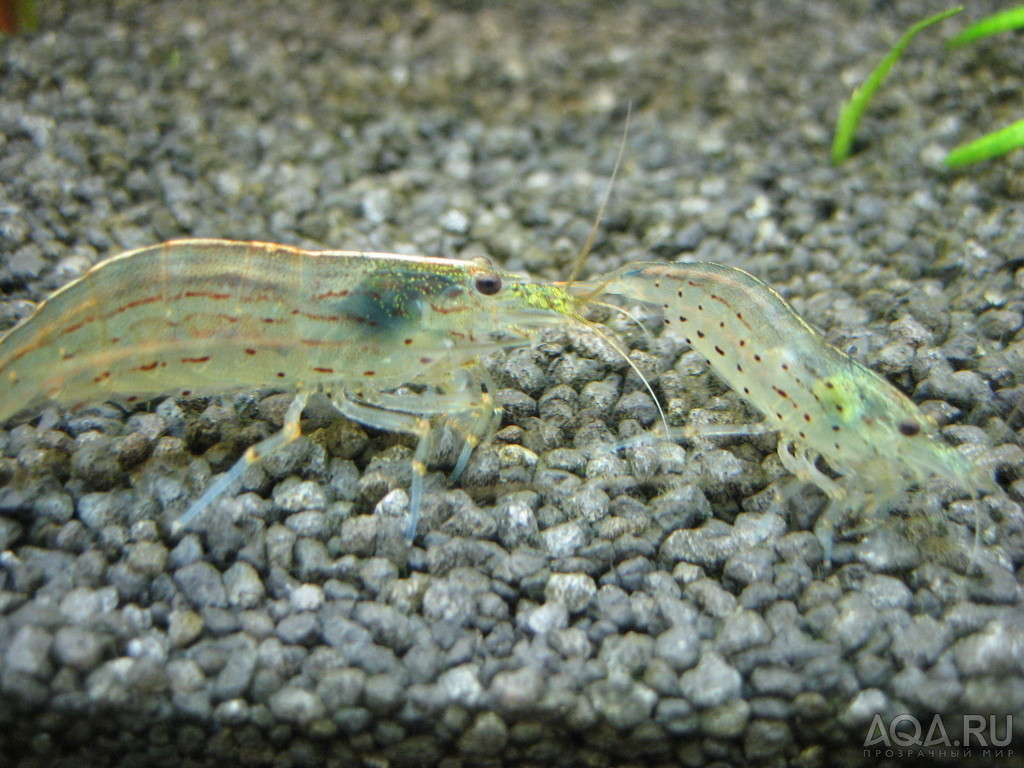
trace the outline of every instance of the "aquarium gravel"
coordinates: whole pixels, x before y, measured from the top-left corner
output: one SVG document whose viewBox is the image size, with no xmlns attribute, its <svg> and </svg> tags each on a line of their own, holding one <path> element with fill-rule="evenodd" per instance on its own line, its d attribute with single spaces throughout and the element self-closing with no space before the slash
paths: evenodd
<svg viewBox="0 0 1024 768">
<path fill-rule="evenodd" d="M 635 371 L 603 341 L 575 327 L 553 328 L 537 344 L 486 360 L 505 412 L 499 431 L 451 484 L 459 441 L 447 434 L 432 457 L 419 533 L 412 548 L 403 540 L 411 441 L 355 426 L 324 408 L 307 409 L 303 437 L 246 474 L 240 493 L 217 502 L 181 536 L 169 526 L 208 481 L 280 422 L 291 395 L 271 390 L 120 406 L 99 403 L 71 411 L 51 407 L 0 432 L 0 766 L 729 766 L 854 766 L 945 758 L 958 764 L 1020 765 L 1024 720 L 1024 513 L 1024 260 L 1024 158 L 1020 153 L 953 172 L 941 163 L 950 146 L 1017 118 L 1024 48 L 1011 34 L 947 55 L 938 34 L 917 38 L 860 123 L 852 157 L 838 170 L 828 163 L 838 106 L 912 23 L 947 7 L 933 2 L 562 3 L 331 3 L 300 0 L 123 2 L 41 2 L 39 31 L 0 39 L 0 324 L 8 328 L 48 294 L 105 256 L 179 237 L 211 237 L 490 260 L 546 280 L 564 279 L 587 238 L 614 165 L 629 103 L 633 111 L 621 168 L 583 276 L 639 260 L 706 260 L 744 268 L 774 287 L 832 342 L 906 391 L 999 482 L 1000 492 L 978 499 L 929 483 L 899 513 L 838 538 L 830 565 L 811 530 L 825 498 L 784 473 L 771 435 L 702 436 L 699 427 L 758 420 L 683 344 L 611 317 L 674 424 L 697 425 L 697 438 L 674 442 L 631 439 L 657 422 L 657 410 Z M 902 747 L 886 729 L 902 713 L 929 728 L 937 715 L 949 742 Z M 962 746 L 964 715 L 982 717 L 987 745 Z M 979 576 L 963 577 L 980 524 Z M 963 24 L 1000 8 L 984 1 L 965 10 Z M 1003 741 L 1005 717 L 1014 717 L 1013 743 Z"/>
</svg>

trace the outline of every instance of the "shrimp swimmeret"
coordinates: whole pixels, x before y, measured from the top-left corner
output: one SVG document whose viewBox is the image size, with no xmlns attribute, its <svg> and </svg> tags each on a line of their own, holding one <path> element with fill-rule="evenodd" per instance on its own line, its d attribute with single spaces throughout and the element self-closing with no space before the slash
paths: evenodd
<svg viewBox="0 0 1024 768">
<path fill-rule="evenodd" d="M 7 390 L 0 404 L 0 423 L 47 400 L 74 405 L 122 395 L 130 401 L 173 391 L 185 396 L 278 386 L 297 392 L 280 431 L 248 449 L 232 469 L 220 476 L 174 524 L 181 531 L 255 461 L 299 436 L 299 419 L 311 393 L 325 391 L 339 412 L 370 427 L 411 434 L 419 439 L 413 457 L 408 538 L 415 535 L 430 444 L 431 418 L 444 417 L 467 436 L 453 475 L 461 473 L 476 443 L 490 432 L 501 409 L 495 403 L 479 356 L 522 342 L 542 328 L 580 318 L 574 301 L 562 287 L 532 283 L 482 262 L 343 251 L 311 252 L 280 245 L 212 240 L 178 240 L 125 253 L 98 264 L 54 294 L 0 340 L 0 378 Z M 427 386 L 424 392 L 397 391 L 406 384 Z"/>
<path fill-rule="evenodd" d="M 973 492 L 972 483 L 986 484 L 972 461 L 943 440 L 934 422 L 894 386 L 825 341 L 773 289 L 742 270 L 710 263 L 633 263 L 589 284 L 589 288 L 660 307 L 665 328 L 679 333 L 692 348 L 705 357 L 716 374 L 766 417 L 766 426 L 780 434 L 778 453 L 783 465 L 798 478 L 818 486 L 831 500 L 814 527 L 829 560 L 833 533 L 847 511 L 860 511 L 868 515 L 893 509 L 910 486 L 934 475 Z M 819 456 L 839 478 L 833 479 L 815 465 Z"/>
</svg>

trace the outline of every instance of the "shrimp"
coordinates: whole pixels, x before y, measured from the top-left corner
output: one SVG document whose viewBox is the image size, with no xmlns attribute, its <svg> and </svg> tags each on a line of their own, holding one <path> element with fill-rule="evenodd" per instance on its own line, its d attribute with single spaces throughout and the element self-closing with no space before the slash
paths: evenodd
<svg viewBox="0 0 1024 768">
<path fill-rule="evenodd" d="M 499 412 L 479 356 L 522 342 L 544 327 L 580 318 L 574 299 L 561 287 L 533 283 L 481 262 L 346 251 L 311 252 L 274 244 L 212 240 L 179 240 L 124 253 L 98 264 L 54 294 L 0 340 L 0 379 L 7 388 L 0 405 L 0 424 L 48 399 L 73 406 L 122 395 L 131 401 L 175 391 L 181 395 L 210 394 L 272 386 L 295 390 L 281 430 L 247 449 L 234 466 L 215 481 L 173 525 L 180 532 L 250 466 L 266 454 L 298 438 L 301 413 L 312 392 L 324 392 L 341 414 L 371 427 L 415 436 L 407 537 L 411 542 L 418 522 L 433 417 L 443 416 L 459 427 L 470 426 L 453 474 L 457 479 L 476 444 L 492 429 Z M 421 394 L 398 389 L 406 384 L 427 386 Z"/>
<path fill-rule="evenodd" d="M 885 380 L 828 343 L 795 312 L 772 288 L 742 270 L 710 263 L 632 263 L 588 285 L 578 286 L 657 306 L 662 311 L 664 328 L 679 332 L 692 348 L 704 356 L 715 373 L 766 417 L 764 427 L 779 433 L 778 455 L 783 465 L 800 480 L 814 484 L 830 498 L 830 504 L 815 524 L 815 533 L 830 561 L 834 530 L 847 511 L 862 510 L 867 514 L 892 510 L 911 486 L 930 476 L 938 476 L 969 490 L 973 482 L 984 482 L 970 459 L 943 441 L 933 420 L 922 413 L 910 399 Z M 833 479 L 816 466 L 819 456 L 839 478 Z"/>
</svg>

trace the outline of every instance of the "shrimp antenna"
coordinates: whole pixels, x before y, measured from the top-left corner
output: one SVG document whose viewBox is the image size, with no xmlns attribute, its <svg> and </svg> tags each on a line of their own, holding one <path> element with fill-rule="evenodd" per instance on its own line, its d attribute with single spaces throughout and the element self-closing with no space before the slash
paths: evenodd
<svg viewBox="0 0 1024 768">
<path fill-rule="evenodd" d="M 665 438 L 669 439 L 670 431 L 666 416 L 663 410 L 650 382 L 637 365 L 629 356 L 626 350 L 619 343 L 596 324 L 588 321 L 584 321 L 588 327 L 620 354 L 634 372 L 638 375 L 654 402 L 659 414 L 660 419 L 665 430 Z M 622 310 L 624 314 L 631 317 L 628 313 Z"/>
<path fill-rule="evenodd" d="M 563 287 L 568 292 L 572 285 L 578 278 L 595 240 L 597 232 L 617 176 L 625 150 L 632 110 L 632 103 L 628 102 L 624 128 L 611 177 L 599 207 L 594 224 L 574 265 Z M 656 405 L 667 439 L 670 433 L 667 418 L 649 381 L 623 347 L 594 323 L 585 321 L 588 327 L 620 354 L 630 367 L 639 377 Z M 582 297 L 582 303 L 592 303 L 621 312 L 639 325 L 646 335 L 647 331 L 637 319 L 624 309 L 608 303 L 595 301 L 593 297 L 599 295 L 604 284 Z"/>
<path fill-rule="evenodd" d="M 593 225 L 581 251 L 565 283 L 565 287 L 567 291 L 578 278 L 582 270 L 583 266 L 596 238 L 597 232 L 617 176 L 624 153 L 631 115 L 631 102 L 628 102 L 624 128 L 612 174 L 600 205 Z"/>
<path fill-rule="evenodd" d="M 614 311 L 625 317 L 637 326 L 644 335 L 649 343 L 653 343 L 653 336 L 638 318 L 626 309 L 620 306 L 607 302 L 589 299 L 586 304 L 601 307 Z"/>
<path fill-rule="evenodd" d="M 626 309 L 611 303 L 590 299 L 590 304 L 606 308 L 618 313 L 625 317 L 636 325 L 650 344 L 653 344 L 654 338 L 650 332 L 636 316 Z M 624 351 L 613 343 L 613 347 L 622 354 L 628 363 L 642 380 L 646 388 L 651 395 L 659 412 L 659 416 L 665 431 L 665 438 L 670 439 L 669 427 L 666 416 L 647 379 Z M 599 336 L 602 331 L 598 330 Z"/>
</svg>

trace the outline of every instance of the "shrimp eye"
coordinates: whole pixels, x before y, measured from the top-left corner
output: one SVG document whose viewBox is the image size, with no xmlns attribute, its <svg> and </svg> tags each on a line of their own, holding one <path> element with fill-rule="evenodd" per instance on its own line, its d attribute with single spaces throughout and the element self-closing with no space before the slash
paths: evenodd
<svg viewBox="0 0 1024 768">
<path fill-rule="evenodd" d="M 898 424 L 898 429 L 901 434 L 908 437 L 915 436 L 921 432 L 921 427 L 917 422 L 911 421 L 903 421 Z"/>
<path fill-rule="evenodd" d="M 481 294 L 490 296 L 499 292 L 502 287 L 502 280 L 498 275 L 492 274 L 485 274 L 477 277 L 475 283 L 476 290 Z"/>
</svg>

